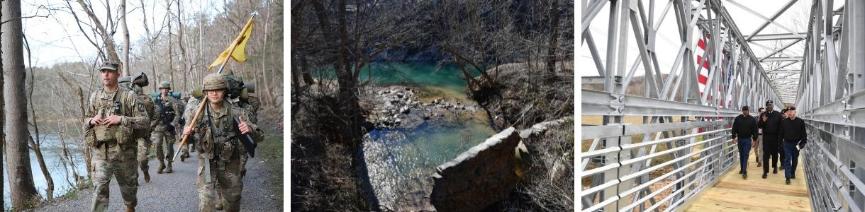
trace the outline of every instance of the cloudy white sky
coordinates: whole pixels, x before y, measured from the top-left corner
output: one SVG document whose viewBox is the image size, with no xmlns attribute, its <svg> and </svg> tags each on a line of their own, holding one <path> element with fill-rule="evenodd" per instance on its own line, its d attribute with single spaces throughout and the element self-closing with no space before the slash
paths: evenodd
<svg viewBox="0 0 865 212">
<path fill-rule="evenodd" d="M 721 0 L 733 18 L 741 33 L 749 35 L 765 22 L 765 17 L 770 17 L 792 0 L 762 0 L 758 1 L 744 0 Z M 673 9 L 670 8 L 659 27 L 657 37 L 656 50 L 660 66 L 663 73 L 668 73 L 672 67 L 677 51 L 681 44 L 677 32 L 677 27 Z M 788 29 L 799 32 L 806 32 L 811 5 L 811 0 L 798 0 L 782 15 L 778 17 L 775 24 L 770 24 L 758 34 L 789 33 Z M 599 54 L 605 57 L 609 14 L 609 4 L 592 20 L 589 30 L 593 37 L 598 48 Z M 587 46 L 578 46 L 578 52 L 577 60 L 578 64 L 584 64 L 578 72 L 583 76 L 598 76 L 597 72 Z M 627 61 L 629 70 L 637 56 L 637 48 L 631 26 L 628 26 L 628 57 Z M 775 44 L 769 41 L 751 43 L 751 48 L 758 57 L 770 54 Z M 660 20 L 668 1 L 658 0 L 654 8 L 655 22 Z M 791 56 L 801 56 L 804 49 L 804 41 L 793 46 L 786 51 Z M 843 6 L 843 1 L 835 0 L 835 9 Z M 798 69 L 802 64 L 795 64 L 788 67 Z M 635 75 L 643 75 L 642 69 L 638 69 Z M 648 1 L 642 1 L 648 11 Z M 752 13 L 759 13 L 761 17 Z"/>
<path fill-rule="evenodd" d="M 807 32 L 812 0 L 721 0 L 740 32 L 746 37 L 754 34 L 759 27 L 788 4 L 792 2 L 791 6 L 758 34 L 801 33 Z M 658 30 L 656 35 L 655 52 L 661 73 L 669 73 L 672 69 L 679 49 L 682 44 L 679 40 L 678 27 L 672 6 L 665 15 L 664 11 L 670 1 L 664 0 L 656 0 L 654 7 L 649 6 L 651 1 L 639 1 L 646 11 L 654 11 L 655 26 Z M 798 72 L 802 66 L 802 62 L 778 61 L 762 63 L 763 70 L 771 72 L 778 70 L 783 71 L 770 73 L 769 77 L 777 91 L 785 95 L 781 97 L 784 102 L 791 102 L 795 100 L 795 94 L 798 88 L 799 76 Z M 602 66 L 606 58 L 606 43 L 608 39 L 609 17 L 609 2 L 606 5 L 592 20 L 588 30 L 594 38 Z M 627 28 L 628 38 L 625 71 L 626 76 L 637 63 L 634 75 L 639 76 L 646 75 L 638 56 L 638 48 L 630 22 Z M 582 46 L 578 46 L 577 64 L 581 64 L 577 72 L 582 76 L 598 76 L 598 70 L 586 44 L 581 42 Z M 780 41 L 757 41 L 748 43 L 756 57 L 761 58 L 766 57 L 780 48 L 796 40 L 784 40 Z M 802 57 L 805 46 L 803 40 L 772 57 Z M 833 2 L 833 9 L 837 10 L 843 6 L 845 0 L 829 0 Z M 694 42 L 688 46 L 694 48 L 700 35 L 696 32 L 691 35 Z M 697 58 L 686 58 L 694 64 Z M 686 1 L 692 3 L 696 8 L 696 1 Z M 801 34 L 802 38 L 807 35 Z"/>
<path fill-rule="evenodd" d="M 33 66 L 47 67 L 57 63 L 80 61 L 84 58 L 93 58 L 97 54 L 95 49 L 86 39 L 78 28 L 72 15 L 68 11 L 65 1 L 51 0 L 37 0 L 33 1 L 22 1 L 22 17 L 41 16 L 37 17 L 27 18 L 23 21 L 23 28 L 29 42 L 30 48 L 33 53 L 32 58 Z M 167 0 L 127 0 L 127 7 L 128 13 L 127 22 L 134 49 L 136 41 L 143 39 L 145 34 L 142 11 L 146 11 L 148 25 L 151 31 L 154 31 L 162 26 L 165 18 Z M 183 18 L 189 20 L 195 12 L 205 12 L 212 15 L 224 10 L 222 0 L 194 0 L 190 1 L 183 1 Z M 105 0 L 92 0 L 95 13 L 105 24 L 106 12 Z M 76 1 L 70 1 L 80 18 L 89 21 Z M 114 37 L 118 45 L 122 44 L 122 29 L 118 27 Z M 119 1 L 110 0 L 111 8 L 118 8 Z M 176 15 L 176 6 L 172 6 L 174 11 Z M 116 16 L 116 12 L 111 13 Z M 88 30 L 86 25 L 82 25 Z"/>
</svg>

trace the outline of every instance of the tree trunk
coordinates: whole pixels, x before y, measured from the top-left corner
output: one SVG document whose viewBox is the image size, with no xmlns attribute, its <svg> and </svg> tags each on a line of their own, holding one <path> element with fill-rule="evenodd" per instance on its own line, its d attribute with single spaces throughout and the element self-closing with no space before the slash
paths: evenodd
<svg viewBox="0 0 865 212">
<path fill-rule="evenodd" d="M 5 102 L 3 92 L 0 92 L 0 128 L 3 128 L 5 125 Z M 0 154 L 5 153 L 5 130 L 0 130 Z M 4 80 L 4 76 L 3 59 L 0 55 L 0 88 L 5 87 Z M 5 154 L 0 155 L 0 181 L 7 178 L 4 178 L 5 169 L 3 165 L 5 158 Z M 5 197 L 0 198 L 0 207 L 4 207 L 1 210 L 5 211 Z M 0 194 L 5 194 L 5 183 L 0 183 Z M 4 6 L 0 2 L 0 20 L 2 20 Z M 0 49 L 2 49 L 4 45 L 0 41 Z M 2 30 L 0 30 L 0 38 L 3 35 Z"/>
<path fill-rule="evenodd" d="M 142 20 L 142 25 L 145 30 L 145 34 L 148 45 L 149 52 L 145 58 L 147 58 L 151 69 L 151 77 L 153 77 L 153 81 L 157 83 L 159 82 L 159 78 L 157 74 L 156 69 L 153 58 L 154 53 L 155 55 L 154 42 L 155 38 L 151 34 L 150 28 L 149 28 L 147 20 L 146 9 L 147 8 L 143 0 L 140 1 L 141 4 Z M 155 92 L 157 86 L 151 86 Z"/>
<path fill-rule="evenodd" d="M 268 72 L 267 63 L 269 57 L 268 46 L 268 27 L 270 20 L 270 10 L 268 9 L 264 16 L 263 39 L 261 39 L 263 43 L 262 48 L 263 48 L 261 60 L 261 66 L 260 70 L 263 77 L 263 84 L 264 89 L 261 89 L 259 96 L 262 101 L 262 103 L 271 104 L 272 100 L 272 96 L 271 89 L 268 82 L 270 78 L 268 77 L 267 72 Z M 270 1 L 267 1 L 265 8 L 270 8 Z"/>
<path fill-rule="evenodd" d="M 123 29 L 124 47 L 123 51 L 124 51 L 123 65 L 122 72 L 123 76 L 129 76 L 131 73 L 129 69 L 130 65 L 129 57 L 130 53 L 130 43 L 129 30 L 127 25 L 127 21 L 126 17 L 128 13 L 126 7 L 126 0 L 122 0 L 120 6 L 122 14 L 121 14 L 121 25 Z"/>
<path fill-rule="evenodd" d="M 294 57 L 296 62 L 293 63 L 292 78 L 293 88 L 298 88 L 302 86 L 311 84 L 313 82 L 310 75 L 304 71 L 307 71 L 304 67 L 305 62 L 304 58 L 301 54 L 301 48 L 298 48 L 300 42 L 298 38 L 300 30 L 291 30 L 291 37 L 296 39 L 291 39 L 292 45 L 291 43 L 292 48 L 290 49 L 292 57 Z M 303 25 L 304 23 L 302 12 L 306 4 L 302 1 L 297 3 L 296 8 L 291 9 L 292 20 L 292 24 L 297 25 Z"/>
<path fill-rule="evenodd" d="M 166 71 L 169 77 L 169 82 L 174 82 L 173 73 L 174 73 L 173 64 L 173 58 L 172 45 L 173 47 L 172 38 L 172 23 L 170 19 L 171 9 L 171 5 L 173 1 L 169 0 L 166 9 L 167 9 L 168 17 L 169 18 L 167 22 L 168 26 L 168 35 L 167 33 L 168 44 L 167 48 L 168 52 L 167 59 L 168 59 L 168 63 Z M 162 82 L 158 82 L 156 83 L 160 83 Z"/>
<path fill-rule="evenodd" d="M 20 0 L 8 0 L 2 2 L 2 20 L 9 21 L 2 25 L 2 56 L 4 60 L 3 68 L 4 74 L 10 78 L 4 85 L 4 95 L 10 104 L 5 104 L 5 110 L 8 114 L 5 118 L 6 130 L 8 134 L 6 135 L 7 147 L 5 151 L 8 160 L 9 182 L 11 189 L 12 207 L 19 210 L 27 207 L 38 195 L 36 191 L 30 166 L 29 152 L 27 147 L 29 136 L 27 129 L 27 116 L 25 92 L 25 74 L 23 52 L 21 14 Z"/>
<path fill-rule="evenodd" d="M 31 136 L 28 140 L 30 147 L 32 148 L 38 162 L 41 171 L 46 180 L 47 187 L 46 188 L 46 197 L 48 201 L 53 200 L 54 182 L 51 176 L 46 164 L 42 153 L 41 148 L 39 143 L 34 141 L 34 140 Z M 36 135 L 38 138 L 38 133 Z"/>
<path fill-rule="evenodd" d="M 181 1 L 177 1 L 177 27 L 178 29 L 177 44 L 180 51 L 180 57 L 182 66 L 181 70 L 183 71 L 183 89 L 187 88 L 187 84 L 188 76 L 190 71 L 188 61 L 186 49 L 184 43 L 184 29 L 182 21 L 182 8 Z M 179 88 L 175 90 L 180 90 Z M 177 86 L 177 84 L 174 85 Z"/>
<path fill-rule="evenodd" d="M 374 195 L 372 185 L 367 176 L 368 174 L 362 154 L 362 138 L 363 134 L 362 127 L 363 118 L 361 115 L 361 110 L 357 93 L 358 85 L 358 79 L 354 72 L 359 70 L 352 70 L 353 62 L 352 56 L 349 51 L 350 43 L 348 32 L 346 8 L 346 0 L 339 0 L 337 9 L 338 19 L 338 26 L 337 30 L 340 45 L 338 53 L 337 62 L 338 99 L 342 101 L 341 108 L 341 116 L 346 120 L 342 129 L 343 135 L 339 140 L 349 146 L 353 154 L 353 160 L 352 165 L 355 170 L 356 178 L 358 181 L 359 194 L 366 202 L 365 208 L 372 210 L 380 210 L 379 203 L 376 196 Z"/>
<path fill-rule="evenodd" d="M 550 75 L 549 78 L 555 77 L 555 75 L 556 49 L 558 46 L 559 24 L 560 20 L 560 13 L 558 0 L 553 0 L 551 3 L 551 8 L 550 12 L 551 20 L 550 27 L 551 31 L 550 38 L 548 45 L 547 62 L 546 68 Z"/>
</svg>

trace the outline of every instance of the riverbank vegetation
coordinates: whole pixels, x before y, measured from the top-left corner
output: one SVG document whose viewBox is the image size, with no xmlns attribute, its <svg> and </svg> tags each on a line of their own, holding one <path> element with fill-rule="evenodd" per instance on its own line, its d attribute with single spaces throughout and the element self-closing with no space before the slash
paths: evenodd
<svg viewBox="0 0 865 212">
<path fill-rule="evenodd" d="M 372 188 L 362 151 L 363 136 L 376 126 L 365 119 L 372 111 L 363 110 L 361 94 L 371 88 L 375 79 L 364 78 L 361 72 L 371 64 L 419 62 L 457 67 L 464 84 L 463 95 L 482 107 L 492 127 L 502 129 L 513 126 L 521 130 L 540 122 L 573 116 L 573 30 L 573 1 L 563 0 L 533 1 L 519 0 L 471 1 L 379 1 L 362 3 L 342 0 L 315 1 L 293 0 L 291 4 L 292 26 L 291 60 L 292 112 L 292 207 L 301 210 L 378 210 L 382 208 Z M 554 129 L 559 132 L 546 142 L 528 142 L 535 154 L 550 156 L 549 160 L 532 164 L 537 175 L 568 173 L 549 184 L 526 185 L 496 207 L 530 209 L 573 209 L 573 203 L 566 205 L 559 195 L 541 194 L 531 189 L 543 185 L 561 185 L 566 181 L 573 182 L 573 172 L 547 166 L 573 163 L 573 139 L 572 128 Z M 404 204 L 416 209 L 427 210 L 422 204 Z M 435 100 L 435 97 L 421 96 L 422 101 Z M 433 90 L 430 95 L 445 93 Z M 572 185 L 561 190 L 573 189 Z"/>
</svg>

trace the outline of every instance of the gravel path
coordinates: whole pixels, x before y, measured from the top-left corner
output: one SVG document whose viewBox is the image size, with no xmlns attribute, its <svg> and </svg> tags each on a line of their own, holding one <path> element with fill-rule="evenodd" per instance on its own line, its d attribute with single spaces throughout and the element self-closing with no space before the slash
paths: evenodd
<svg viewBox="0 0 865 212">
<path fill-rule="evenodd" d="M 155 170 L 158 166 L 158 161 L 150 160 L 151 172 L 151 183 L 144 183 L 143 177 L 139 171 L 138 205 L 136 211 L 198 211 L 198 196 L 195 184 L 195 172 L 197 168 L 197 156 L 193 154 L 186 162 L 175 161 L 174 166 L 174 172 L 170 174 L 156 174 Z M 244 185 L 241 203 L 241 211 L 283 211 L 283 204 L 273 192 L 270 176 L 272 176 L 265 163 L 257 158 L 250 158 L 246 166 L 247 172 L 243 180 Z M 80 191 L 74 199 L 64 200 L 48 204 L 34 210 L 37 211 L 90 211 L 93 189 Z M 121 211 L 125 210 L 116 180 L 112 179 L 110 186 L 110 202 L 108 211 Z"/>
</svg>

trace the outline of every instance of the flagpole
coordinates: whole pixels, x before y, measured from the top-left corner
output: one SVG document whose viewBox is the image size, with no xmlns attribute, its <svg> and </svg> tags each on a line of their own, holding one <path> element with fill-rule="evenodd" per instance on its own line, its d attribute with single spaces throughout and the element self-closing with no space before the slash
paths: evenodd
<svg viewBox="0 0 865 212">
<path fill-rule="evenodd" d="M 195 113 L 192 120 L 186 127 L 192 128 L 198 122 L 207 103 L 208 102 L 206 96 L 204 96 Z M 238 36 L 231 44 L 231 47 L 228 53 L 227 58 L 223 61 L 218 70 L 217 73 L 221 74 L 224 70 L 226 65 L 231 59 L 233 53 L 237 47 L 237 43 L 242 36 Z M 178 149 L 172 158 L 172 161 L 176 160 L 181 151 L 186 145 L 188 141 L 190 135 L 183 134 Z M 252 14 L 244 26 L 244 27 L 251 23 L 256 14 Z"/>
</svg>

